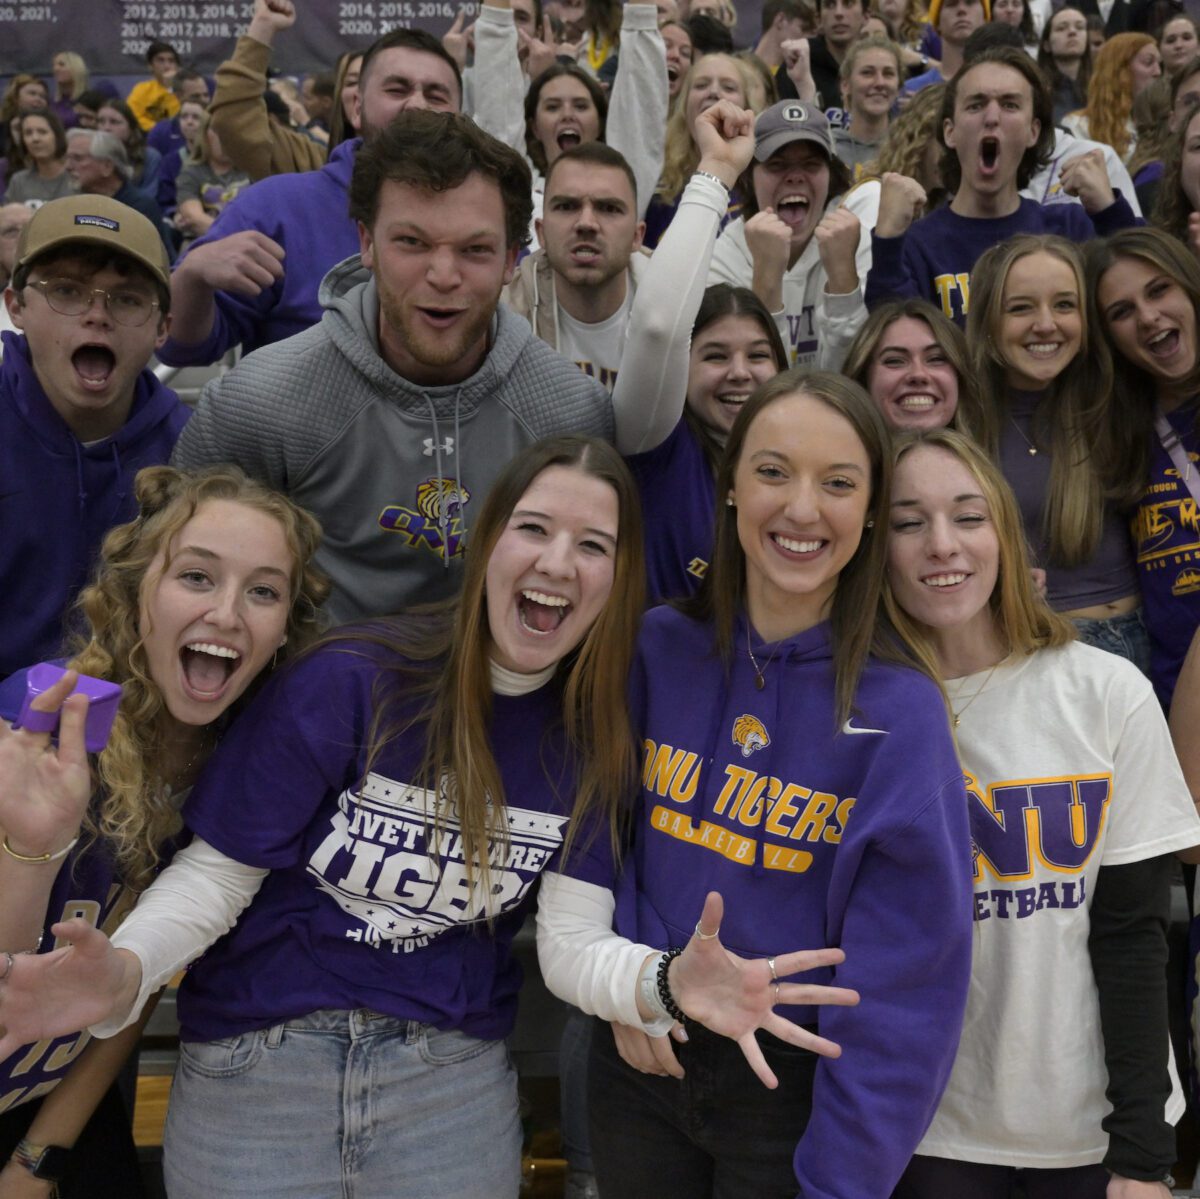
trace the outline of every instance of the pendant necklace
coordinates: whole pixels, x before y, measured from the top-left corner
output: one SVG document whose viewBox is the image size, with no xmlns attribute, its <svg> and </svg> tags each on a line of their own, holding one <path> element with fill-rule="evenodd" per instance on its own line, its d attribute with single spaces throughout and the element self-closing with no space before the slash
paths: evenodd
<svg viewBox="0 0 1200 1199">
<path fill-rule="evenodd" d="M 1028 437 L 1010 414 L 1009 419 L 1021 438 L 1025 443 L 1028 448 L 1028 454 L 1035 457 L 1039 452 L 1037 447 L 1032 443 Z"/>
<path fill-rule="evenodd" d="M 765 686 L 764 671 L 770 665 L 778 651 L 780 642 L 774 648 L 764 664 L 760 667 L 751 647 L 749 625 L 747 621 L 747 651 L 755 672 L 755 686 L 758 691 L 762 691 Z"/>
</svg>

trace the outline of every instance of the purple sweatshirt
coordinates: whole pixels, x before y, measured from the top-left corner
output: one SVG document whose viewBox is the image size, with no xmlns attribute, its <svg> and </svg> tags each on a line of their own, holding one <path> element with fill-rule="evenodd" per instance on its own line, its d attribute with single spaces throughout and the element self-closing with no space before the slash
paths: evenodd
<svg viewBox="0 0 1200 1199">
<path fill-rule="evenodd" d="M 503 1039 L 512 1029 L 522 972 L 510 951 L 542 869 L 557 869 L 572 794 L 572 774 L 561 731 L 561 690 L 554 680 L 528 696 L 494 696 L 490 733 L 507 800 L 508 845 L 493 848 L 491 879 L 498 913 L 489 931 L 478 894 L 469 898 L 456 819 L 448 816 L 436 836 L 426 807 L 427 793 L 413 786 L 424 750 L 424 725 L 411 726 L 377 758 L 365 780 L 366 746 L 382 690 L 402 685 L 385 669 L 397 659 L 378 647 L 358 640 L 319 649 L 275 677 L 231 729 L 192 792 L 183 814 L 191 829 L 229 857 L 272 872 L 233 930 L 190 969 L 179 999 L 184 1040 L 211 1040 L 261 1028 L 316 1010 L 365 1008 L 486 1039 Z M 597 835 L 572 862 L 571 874 L 604 885 L 613 871 L 607 836 Z M 415 701 L 401 702 L 404 721 L 418 715 Z"/>
<path fill-rule="evenodd" d="M 653 449 L 626 459 L 637 484 L 641 501 L 644 526 L 648 606 L 694 594 L 708 569 L 715 532 L 715 479 L 700 442 L 688 421 L 682 417 L 668 439 Z"/>
<path fill-rule="evenodd" d="M 963 327 L 970 300 L 970 273 L 983 251 L 1019 233 L 1056 234 L 1079 243 L 1145 222 L 1135 216 L 1124 197 L 1118 193 L 1114 203 L 1090 217 L 1078 204 L 1043 205 L 1023 196 L 1015 213 L 1001 218 L 973 218 L 960 216 L 945 206 L 916 221 L 901 237 L 872 236 L 872 265 L 866 281 L 865 302 L 871 310 L 890 299 L 916 297 L 930 300 Z"/>
<path fill-rule="evenodd" d="M 818 1059 L 810 1120 L 794 1155 L 802 1199 L 887 1199 L 932 1118 L 955 1056 L 970 975 L 972 860 L 965 787 L 938 687 L 914 671 L 870 662 L 862 676 L 849 726 L 835 731 L 833 666 L 828 626 L 822 624 L 774 647 L 755 645 L 767 686 L 757 691 L 741 621 L 729 673 L 715 652 L 712 630 L 669 608 L 657 608 L 644 619 L 631 686 L 634 721 L 644 739 L 643 783 L 631 855 L 618 890 L 616 930 L 631 939 L 663 949 L 685 945 L 709 890 L 724 895 L 723 944 L 741 956 L 763 957 L 801 948 L 841 946 L 847 961 L 834 971 L 813 971 L 804 980 L 858 988 L 860 1007 L 792 1008 L 787 1014 L 798 1022 L 814 1022 L 844 1049 L 840 1059 Z"/>
<path fill-rule="evenodd" d="M 162 361 L 176 367 L 212 363 L 240 342 L 246 353 L 306 330 L 320 321 L 322 313 L 317 291 L 326 273 L 339 262 L 360 252 L 355 223 L 348 214 L 348 186 L 360 141 L 356 139 L 335 146 L 326 165 L 317 171 L 276 175 L 244 189 L 223 211 L 209 231 L 190 246 L 188 252 L 242 230 L 257 230 L 281 245 L 285 252 L 283 278 L 253 298 L 218 291 L 214 324 L 208 339 L 191 346 L 169 338 L 158 354 Z"/>
<path fill-rule="evenodd" d="M 129 420 L 111 437 L 84 446 L 53 408 L 34 372 L 26 337 L 6 331 L 0 374 L 0 569 L 0 678 L 33 662 L 54 657 L 61 649 L 63 616 L 89 575 L 101 540 L 112 526 L 131 520 L 137 513 L 133 490 L 134 476 L 144 466 L 165 464 L 191 411 L 147 369 L 138 376 Z"/>
</svg>

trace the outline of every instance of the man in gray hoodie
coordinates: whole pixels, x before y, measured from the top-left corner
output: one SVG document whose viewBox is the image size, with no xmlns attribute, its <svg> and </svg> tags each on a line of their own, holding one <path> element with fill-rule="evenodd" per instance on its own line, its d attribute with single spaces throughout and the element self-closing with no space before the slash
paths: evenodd
<svg viewBox="0 0 1200 1199">
<path fill-rule="evenodd" d="M 498 303 L 531 223 L 530 174 L 524 159 L 456 113 L 405 112 L 358 153 L 350 186 L 350 212 L 358 225 L 361 253 L 334 266 L 321 285 L 322 320 L 317 326 L 248 355 L 233 371 L 209 385 L 172 461 L 183 468 L 229 461 L 286 492 L 320 519 L 326 534 L 319 560 L 334 581 L 329 613 L 339 623 L 453 595 L 472 517 L 496 476 L 515 453 L 543 436 L 571 431 L 637 447 L 645 442 L 647 417 L 616 414 L 605 390 L 533 335 L 527 322 Z"/>
</svg>

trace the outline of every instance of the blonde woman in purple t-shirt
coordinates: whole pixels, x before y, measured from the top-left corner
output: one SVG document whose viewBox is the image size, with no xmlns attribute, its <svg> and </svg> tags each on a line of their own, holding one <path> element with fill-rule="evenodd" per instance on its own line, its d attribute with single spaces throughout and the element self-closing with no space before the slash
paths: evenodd
<svg viewBox="0 0 1200 1199">
<path fill-rule="evenodd" d="M 1046 598 L 1053 609 L 1074 620 L 1081 640 L 1126 657 L 1147 672 L 1150 654 L 1126 513 L 1109 500 L 1116 435 L 1110 409 L 1112 366 L 1106 343 L 1087 324 L 1082 252 L 1075 244 L 1057 236 L 1024 234 L 986 250 L 972 271 L 967 337 L 982 402 L 978 424 L 966 428 L 998 462 L 1016 495 L 1036 565 L 1047 570 Z"/>
</svg>

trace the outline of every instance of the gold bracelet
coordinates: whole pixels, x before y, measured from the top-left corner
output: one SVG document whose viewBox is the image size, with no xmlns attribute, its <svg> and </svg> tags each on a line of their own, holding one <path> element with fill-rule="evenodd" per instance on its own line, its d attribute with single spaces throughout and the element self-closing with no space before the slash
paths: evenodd
<svg viewBox="0 0 1200 1199">
<path fill-rule="evenodd" d="M 60 860 L 66 857 L 79 841 L 78 835 L 62 849 L 53 854 L 47 853 L 41 855 L 29 856 L 21 854 L 12 848 L 6 834 L 0 846 L 6 854 L 18 861 L 29 864 L 42 864 Z"/>
</svg>

